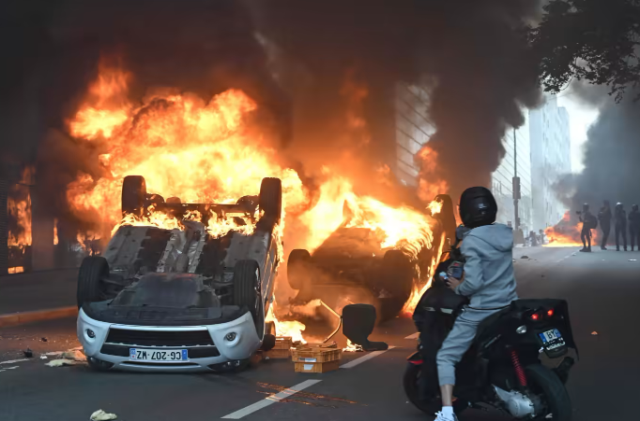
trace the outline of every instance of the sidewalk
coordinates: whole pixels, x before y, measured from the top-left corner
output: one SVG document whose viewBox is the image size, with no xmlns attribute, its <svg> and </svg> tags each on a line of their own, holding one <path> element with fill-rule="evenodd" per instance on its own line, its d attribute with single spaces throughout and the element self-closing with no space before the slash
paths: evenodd
<svg viewBox="0 0 640 421">
<path fill-rule="evenodd" d="M 41 271 L 0 277 L 0 317 L 4 315 L 27 312 L 74 307 L 76 306 L 77 269 L 61 269 L 59 270 Z"/>
</svg>

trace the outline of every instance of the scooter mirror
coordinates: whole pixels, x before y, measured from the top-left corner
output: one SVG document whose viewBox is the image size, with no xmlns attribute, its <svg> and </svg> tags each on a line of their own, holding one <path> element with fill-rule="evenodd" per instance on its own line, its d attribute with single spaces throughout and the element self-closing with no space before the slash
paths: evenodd
<svg viewBox="0 0 640 421">
<path fill-rule="evenodd" d="M 352 304 L 344 307 L 342 312 L 343 326 L 343 333 L 353 344 L 360 345 L 366 351 L 371 351 L 384 350 L 388 349 L 388 344 L 381 342 L 372 342 L 368 340 L 368 336 L 373 332 L 376 320 L 376 310 L 374 306 L 367 304 Z"/>
</svg>

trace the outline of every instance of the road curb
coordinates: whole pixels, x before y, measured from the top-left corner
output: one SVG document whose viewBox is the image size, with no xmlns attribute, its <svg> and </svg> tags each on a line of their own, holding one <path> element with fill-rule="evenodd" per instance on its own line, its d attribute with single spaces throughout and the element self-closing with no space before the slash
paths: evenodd
<svg viewBox="0 0 640 421">
<path fill-rule="evenodd" d="M 34 322 L 57 319 L 61 318 L 77 316 L 78 312 L 78 308 L 74 305 L 69 307 L 65 307 L 42 310 L 15 313 L 11 314 L 0 315 L 0 328 L 20 325 Z"/>
</svg>

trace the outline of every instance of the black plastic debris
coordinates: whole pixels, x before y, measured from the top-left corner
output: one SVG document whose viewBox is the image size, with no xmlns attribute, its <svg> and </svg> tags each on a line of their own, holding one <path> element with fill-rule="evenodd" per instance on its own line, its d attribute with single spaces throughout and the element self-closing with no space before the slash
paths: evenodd
<svg viewBox="0 0 640 421">
<path fill-rule="evenodd" d="M 33 351 L 29 348 L 28 348 L 22 352 L 26 358 L 32 358 L 33 356 Z"/>
<path fill-rule="evenodd" d="M 49 340 L 45 337 L 42 337 L 41 340 L 42 342 L 46 342 Z"/>
<path fill-rule="evenodd" d="M 528 259 L 530 258 L 526 255 L 524 255 L 520 258 L 523 259 Z"/>
</svg>

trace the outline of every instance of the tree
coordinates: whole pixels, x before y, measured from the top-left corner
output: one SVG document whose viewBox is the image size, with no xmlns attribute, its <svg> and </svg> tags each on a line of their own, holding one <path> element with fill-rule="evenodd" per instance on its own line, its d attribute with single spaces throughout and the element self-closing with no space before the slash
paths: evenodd
<svg viewBox="0 0 640 421">
<path fill-rule="evenodd" d="M 545 13 L 539 25 L 531 30 L 531 39 L 534 50 L 539 58 L 542 82 L 545 90 L 556 93 L 560 91 L 573 79 L 582 80 L 592 84 L 609 86 L 616 101 L 620 101 L 628 87 L 637 88 L 640 84 L 640 60 L 638 47 L 640 40 L 640 0 L 550 0 L 544 7 Z"/>
</svg>

